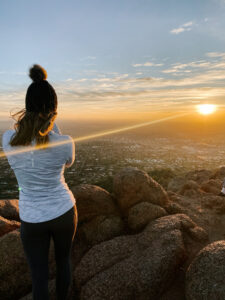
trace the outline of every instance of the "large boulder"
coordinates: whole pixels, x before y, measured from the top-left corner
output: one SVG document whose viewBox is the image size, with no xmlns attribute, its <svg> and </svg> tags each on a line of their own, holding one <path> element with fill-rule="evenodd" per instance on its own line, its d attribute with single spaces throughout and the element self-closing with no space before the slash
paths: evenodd
<svg viewBox="0 0 225 300">
<path fill-rule="evenodd" d="M 32 286 L 30 270 L 25 256 L 23 247 L 22 242 L 20 236 L 20 228 L 19 228 L 4 235 L 0 238 L 0 299 L 8 300 L 17 299 L 27 294 L 32 290 Z M 54 259 L 54 247 L 52 239 L 50 244 L 49 267 L 49 275 L 51 279 L 54 276 L 56 271 Z"/>
<path fill-rule="evenodd" d="M 210 244 L 203 248 L 194 259 L 190 265 L 187 271 L 186 276 L 186 300 L 224 300 L 225 298 L 225 240 L 221 240 Z"/>
<path fill-rule="evenodd" d="M 101 242 L 112 239 L 113 237 L 121 235 L 123 233 L 124 225 L 122 219 L 118 216 L 105 216 L 101 215 L 92 219 L 92 220 L 81 225 L 79 229 L 80 232 L 83 236 L 88 245 L 94 245 Z"/>
<path fill-rule="evenodd" d="M 126 167 L 116 174 L 113 179 L 113 192 L 117 200 L 118 205 L 124 214 L 126 215 L 130 207 L 131 207 L 140 202 L 148 202 L 164 207 L 168 202 L 168 196 L 166 192 L 163 187 L 159 184 L 144 171 L 138 169 L 134 167 Z"/>
<path fill-rule="evenodd" d="M 79 223 L 84 221 L 88 221 L 97 216 L 102 215 L 118 215 L 119 213 L 112 197 L 109 192 L 99 186 L 87 184 L 82 184 L 72 187 L 71 190 L 76 198 L 76 202 L 78 213 Z"/>
<path fill-rule="evenodd" d="M 19 200 L 15 199 L 11 199 L 7 200 L 7 199 L 5 200 L 1 199 L 0 202 L 0 216 L 2 216 L 7 219 L 11 220 L 15 220 L 20 222 L 21 221 L 19 215 Z"/>
<path fill-rule="evenodd" d="M 141 233 L 116 237 L 113 239 L 94 246 L 84 255 L 74 271 L 73 278 L 77 290 L 80 291 L 79 299 L 83 300 L 90 299 L 114 299 L 118 300 L 131 299 L 159 299 L 159 296 L 165 292 L 173 281 L 180 267 L 186 259 L 187 252 L 185 248 L 186 237 L 196 225 L 190 218 L 182 214 L 162 217 L 148 224 Z"/>
<path fill-rule="evenodd" d="M 151 221 L 156 219 L 157 218 L 167 215 L 167 213 L 164 208 L 161 207 L 157 205 L 147 202 L 142 202 L 135 205 L 129 209 L 128 214 L 128 225 L 131 229 L 136 231 L 141 229 L 145 226 Z"/>
</svg>

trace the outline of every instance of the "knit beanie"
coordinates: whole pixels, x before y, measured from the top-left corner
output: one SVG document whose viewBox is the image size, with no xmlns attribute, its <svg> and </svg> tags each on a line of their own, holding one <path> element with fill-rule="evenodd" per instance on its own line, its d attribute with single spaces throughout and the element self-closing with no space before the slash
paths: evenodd
<svg viewBox="0 0 225 300">
<path fill-rule="evenodd" d="M 29 76 L 32 80 L 33 81 L 30 85 L 27 90 L 25 104 L 26 110 L 30 112 L 38 112 L 45 113 L 56 112 L 58 103 L 57 101 L 57 97 L 56 93 L 54 89 L 49 83 L 46 79 L 47 79 L 47 73 L 45 69 L 39 65 L 35 64 L 29 70 Z"/>
</svg>

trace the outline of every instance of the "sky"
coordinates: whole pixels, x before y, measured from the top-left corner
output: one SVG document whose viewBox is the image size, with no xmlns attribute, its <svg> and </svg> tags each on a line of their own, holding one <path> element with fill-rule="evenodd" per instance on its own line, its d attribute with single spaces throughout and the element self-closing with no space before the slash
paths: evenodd
<svg viewBox="0 0 225 300">
<path fill-rule="evenodd" d="M 28 73 L 30 67 L 35 63 L 42 65 L 47 70 L 49 83 L 55 88 L 58 98 L 58 118 L 73 120 L 98 119 L 126 119 L 138 117 L 146 120 L 153 114 L 171 113 L 193 111 L 196 105 L 202 103 L 214 103 L 224 110 L 225 50 L 225 0 L 115 0 L 111 1 L 101 0 L 38 0 L 0 0 L 0 7 L 0 114 L 1 120 L 10 119 L 10 113 L 24 108 L 26 91 L 31 82 Z"/>
</svg>

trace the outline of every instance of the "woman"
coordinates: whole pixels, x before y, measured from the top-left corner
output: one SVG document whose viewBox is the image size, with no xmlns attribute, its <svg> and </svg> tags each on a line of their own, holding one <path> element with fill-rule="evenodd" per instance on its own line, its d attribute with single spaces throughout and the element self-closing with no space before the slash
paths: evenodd
<svg viewBox="0 0 225 300">
<path fill-rule="evenodd" d="M 54 241 L 56 265 L 57 269 L 56 280 L 56 291 L 57 299 L 63 300 L 66 299 L 71 281 L 71 249 L 77 227 L 78 218 L 76 204 L 76 200 L 65 181 L 64 174 L 65 167 L 70 167 L 74 163 L 75 157 L 75 146 L 72 138 L 68 135 L 62 135 L 59 129 L 54 122 L 57 114 L 57 96 L 53 88 L 47 81 L 47 72 L 40 65 L 34 65 L 30 69 L 29 77 L 34 81 L 28 88 L 26 96 L 26 108 L 13 115 L 14 116 L 19 114 L 19 118 L 14 125 L 14 129 L 8 130 L 2 135 L 2 146 L 10 165 L 14 172 L 18 182 L 19 188 L 19 214 L 21 221 L 20 234 L 26 258 L 31 271 L 32 281 L 32 289 L 33 299 L 38 300 L 42 300 L 49 299 L 48 290 L 48 256 L 51 236 Z"/>
</svg>

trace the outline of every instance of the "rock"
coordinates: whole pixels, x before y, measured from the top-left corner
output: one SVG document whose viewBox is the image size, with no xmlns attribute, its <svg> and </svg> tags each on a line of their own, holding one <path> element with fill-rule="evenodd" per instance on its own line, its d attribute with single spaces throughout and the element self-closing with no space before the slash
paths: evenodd
<svg viewBox="0 0 225 300">
<path fill-rule="evenodd" d="M 200 187 L 196 182 L 192 180 L 188 180 L 182 187 L 179 192 L 179 194 L 184 195 L 182 196 L 186 196 L 192 198 L 190 197 L 195 197 L 197 195 L 201 194 L 202 192 L 200 189 Z"/>
<path fill-rule="evenodd" d="M 117 200 L 118 205 L 124 214 L 126 215 L 129 208 L 140 202 L 149 202 L 163 207 L 167 204 L 168 200 L 168 196 L 166 192 L 160 184 L 159 184 L 153 179 L 145 172 L 134 167 L 126 167 L 128 168 L 123 168 L 120 172 L 115 175 L 113 179 L 113 192 Z"/>
<path fill-rule="evenodd" d="M 7 219 L 11 220 L 15 220 L 20 222 L 21 221 L 19 215 L 19 200 L 16 199 L 4 200 L 1 199 L 0 202 L 0 216 L 1 216 Z"/>
<path fill-rule="evenodd" d="M 129 227 L 133 230 L 139 230 L 141 229 L 151 221 L 155 219 L 166 215 L 168 213 L 163 208 L 157 205 L 147 202 L 142 202 L 135 205 L 129 209 L 128 214 L 128 223 Z"/>
<path fill-rule="evenodd" d="M 17 299 L 29 293 L 32 287 L 31 276 L 29 268 L 24 252 L 22 242 L 20 236 L 20 228 L 19 228 L 4 235 L 0 238 L 0 299 L 8 300 Z M 50 278 L 55 275 L 54 249 L 53 242 L 51 239 L 49 258 L 49 274 Z"/>
<path fill-rule="evenodd" d="M 211 177 L 213 173 L 209 170 L 202 169 L 200 170 L 196 170 L 188 172 L 185 176 L 186 180 L 190 180 L 194 181 L 200 185 L 204 182 L 209 180 Z"/>
<path fill-rule="evenodd" d="M 204 241 L 208 240 L 208 235 L 206 231 L 202 228 L 198 226 L 197 226 L 193 228 L 191 228 L 189 229 L 189 233 L 192 239 L 199 241 Z"/>
<path fill-rule="evenodd" d="M 199 189 L 201 184 L 204 182 L 208 181 L 211 177 L 212 175 L 212 171 L 201 169 L 203 170 L 196 170 L 188 172 L 186 175 L 182 176 L 178 176 L 174 178 L 169 182 L 168 187 L 167 189 L 174 192 L 178 192 L 182 194 L 183 195 L 186 193 L 190 195 L 195 193 Z"/>
<path fill-rule="evenodd" d="M 210 209 L 223 207 L 225 203 L 225 201 L 224 197 L 216 196 L 217 195 L 206 194 L 206 196 L 205 194 L 203 198 L 202 196 L 202 200 L 201 202 L 203 206 L 208 208 Z"/>
<path fill-rule="evenodd" d="M 124 227 L 122 219 L 118 216 L 105 216 L 101 215 L 94 218 L 90 221 L 81 225 L 80 230 L 82 231 L 87 243 L 92 245 L 111 239 L 116 236 L 120 235 L 123 233 L 123 229 Z"/>
<path fill-rule="evenodd" d="M 72 191 L 76 199 L 78 213 L 79 219 L 79 223 L 90 220 L 94 217 L 101 215 L 119 215 L 119 213 L 114 202 L 112 197 L 109 192 L 102 188 L 95 185 L 85 184 L 81 184 L 71 188 L 71 192 Z"/>
<path fill-rule="evenodd" d="M 199 252 L 190 265 L 187 271 L 186 276 L 186 286 L 185 291 L 187 300 L 196 300 L 200 299 L 209 300 L 225 300 L 225 240 L 220 240 L 222 241 L 217 241 L 208 245 Z"/>
<path fill-rule="evenodd" d="M 186 182 L 186 179 L 185 178 L 181 176 L 178 176 L 169 181 L 167 188 L 168 191 L 178 192 Z"/>
<path fill-rule="evenodd" d="M 225 166 L 224 166 L 220 168 L 215 171 L 211 177 L 213 179 L 218 179 L 223 181 L 225 178 Z"/>
<path fill-rule="evenodd" d="M 217 195 L 219 194 L 222 188 L 222 184 L 221 180 L 217 179 L 211 179 L 205 182 L 201 185 L 201 189 L 207 193 L 211 193 Z"/>
<path fill-rule="evenodd" d="M 74 271 L 73 278 L 76 287 L 80 292 L 79 299 L 84 300 L 89 299 L 93 300 L 98 299 L 159 299 L 159 296 L 165 292 L 173 281 L 177 271 L 186 258 L 186 253 L 183 235 L 189 234 L 190 228 L 194 228 L 196 225 L 190 218 L 180 213 L 179 215 L 167 216 L 159 218 L 149 223 L 142 232 L 137 234 L 120 236 L 94 246 L 84 255 Z"/>
<path fill-rule="evenodd" d="M 19 227 L 20 227 L 20 222 L 14 221 L 13 219 L 13 221 L 3 218 L 5 217 L 0 216 L 0 237 L 9 232 L 14 230 Z"/>
<path fill-rule="evenodd" d="M 167 212 L 170 214 L 172 214 L 185 213 L 185 209 L 177 203 L 173 202 L 170 203 L 165 207 Z"/>
<path fill-rule="evenodd" d="M 176 274 L 176 278 L 169 288 L 158 300 L 186 300 L 185 297 L 185 275 L 182 269 L 184 269 L 181 267 Z"/>
</svg>

